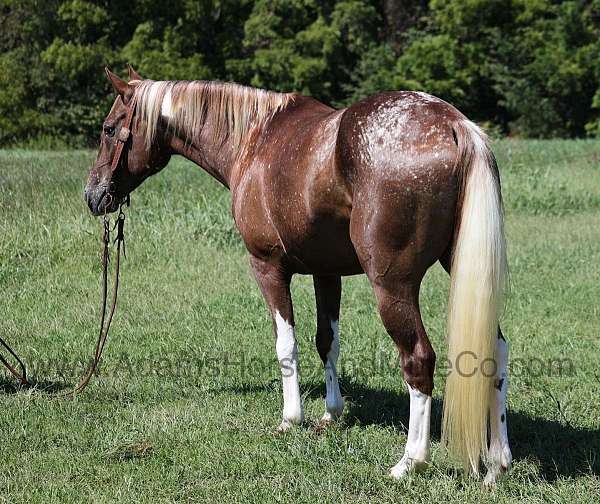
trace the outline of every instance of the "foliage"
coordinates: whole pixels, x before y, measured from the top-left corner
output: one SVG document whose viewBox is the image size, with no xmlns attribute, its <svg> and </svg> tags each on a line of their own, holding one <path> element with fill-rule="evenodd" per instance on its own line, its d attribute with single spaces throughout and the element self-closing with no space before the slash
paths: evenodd
<svg viewBox="0 0 600 504">
<path fill-rule="evenodd" d="M 0 0 L 0 144 L 21 143 L 31 137 L 54 135 L 72 144 L 82 145 L 96 140 L 97 131 L 112 99 L 110 88 L 102 74 L 103 65 L 123 73 L 128 61 L 143 75 L 155 79 L 211 79 L 232 80 L 255 86 L 308 94 L 335 106 L 343 106 L 383 89 L 421 89 L 448 100 L 473 119 L 495 125 L 504 133 L 532 137 L 600 135 L 600 0 L 429 0 L 182 0 L 174 2 L 147 0 Z"/>
</svg>

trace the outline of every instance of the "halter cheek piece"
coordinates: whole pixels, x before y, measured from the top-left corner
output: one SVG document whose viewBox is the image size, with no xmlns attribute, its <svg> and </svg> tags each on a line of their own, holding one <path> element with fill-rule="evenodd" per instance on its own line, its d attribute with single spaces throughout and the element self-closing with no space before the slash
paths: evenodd
<svg viewBox="0 0 600 504">
<path fill-rule="evenodd" d="M 120 129 L 116 139 L 116 149 L 111 164 L 111 172 L 114 173 L 120 161 L 125 143 L 126 143 L 131 135 L 131 126 L 136 106 L 136 100 L 133 96 L 130 107 L 128 107 L 127 114 L 124 122 Z"/>
</svg>

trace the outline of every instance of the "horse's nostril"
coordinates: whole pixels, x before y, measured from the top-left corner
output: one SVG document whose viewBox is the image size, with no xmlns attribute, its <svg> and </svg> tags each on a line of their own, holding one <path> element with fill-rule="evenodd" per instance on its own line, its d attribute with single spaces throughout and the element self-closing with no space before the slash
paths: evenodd
<svg viewBox="0 0 600 504">
<path fill-rule="evenodd" d="M 92 195 L 92 191 L 90 191 L 86 186 L 86 188 L 84 191 L 84 199 L 89 206 L 91 203 Z"/>
<path fill-rule="evenodd" d="M 89 186 L 84 189 L 84 199 L 88 207 L 93 214 L 96 215 L 98 211 L 98 207 L 101 200 L 98 196 L 98 188 L 90 188 Z"/>
</svg>

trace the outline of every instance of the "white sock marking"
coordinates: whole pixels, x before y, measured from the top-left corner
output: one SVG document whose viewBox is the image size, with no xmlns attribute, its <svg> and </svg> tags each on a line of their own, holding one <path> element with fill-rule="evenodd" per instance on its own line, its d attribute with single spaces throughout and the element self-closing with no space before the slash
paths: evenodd
<svg viewBox="0 0 600 504">
<path fill-rule="evenodd" d="M 497 370 L 495 380 L 494 400 L 490 409 L 490 445 L 488 455 L 488 472 L 484 481 L 486 485 L 494 485 L 498 477 L 510 467 L 512 460 L 512 456 L 509 445 L 507 429 L 506 399 L 508 387 L 508 374 L 507 370 L 508 362 L 508 344 L 504 339 L 498 338 L 496 354 L 496 360 Z"/>
<path fill-rule="evenodd" d="M 279 429 L 284 429 L 291 424 L 301 423 L 304 418 L 299 386 L 298 365 L 298 352 L 294 328 L 276 310 L 275 319 L 277 332 L 276 347 L 277 356 L 282 374 L 283 394 L 284 403 L 283 412 L 283 422 Z"/>
<path fill-rule="evenodd" d="M 338 418 L 342 415 L 344 407 L 344 401 L 341 395 L 339 387 L 339 382 L 336 368 L 339 355 L 339 320 L 331 320 L 331 328 L 333 332 L 333 338 L 329 352 L 327 354 L 327 360 L 325 366 L 326 401 L 326 412 L 321 420 L 328 421 L 333 420 Z"/>
<path fill-rule="evenodd" d="M 404 455 L 398 464 L 390 470 L 390 475 L 398 479 L 402 477 L 412 470 L 417 470 L 425 466 L 429 458 L 430 436 L 431 397 L 412 387 L 407 383 L 410 397 L 409 431 Z"/>
</svg>

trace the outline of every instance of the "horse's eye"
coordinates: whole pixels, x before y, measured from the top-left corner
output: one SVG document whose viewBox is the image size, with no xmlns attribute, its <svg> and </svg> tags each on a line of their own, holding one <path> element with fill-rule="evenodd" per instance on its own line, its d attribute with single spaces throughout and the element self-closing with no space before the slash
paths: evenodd
<svg viewBox="0 0 600 504">
<path fill-rule="evenodd" d="M 103 130 L 106 136 L 111 137 L 113 137 L 115 132 L 115 128 L 111 126 L 105 125 L 104 124 Z"/>
</svg>

